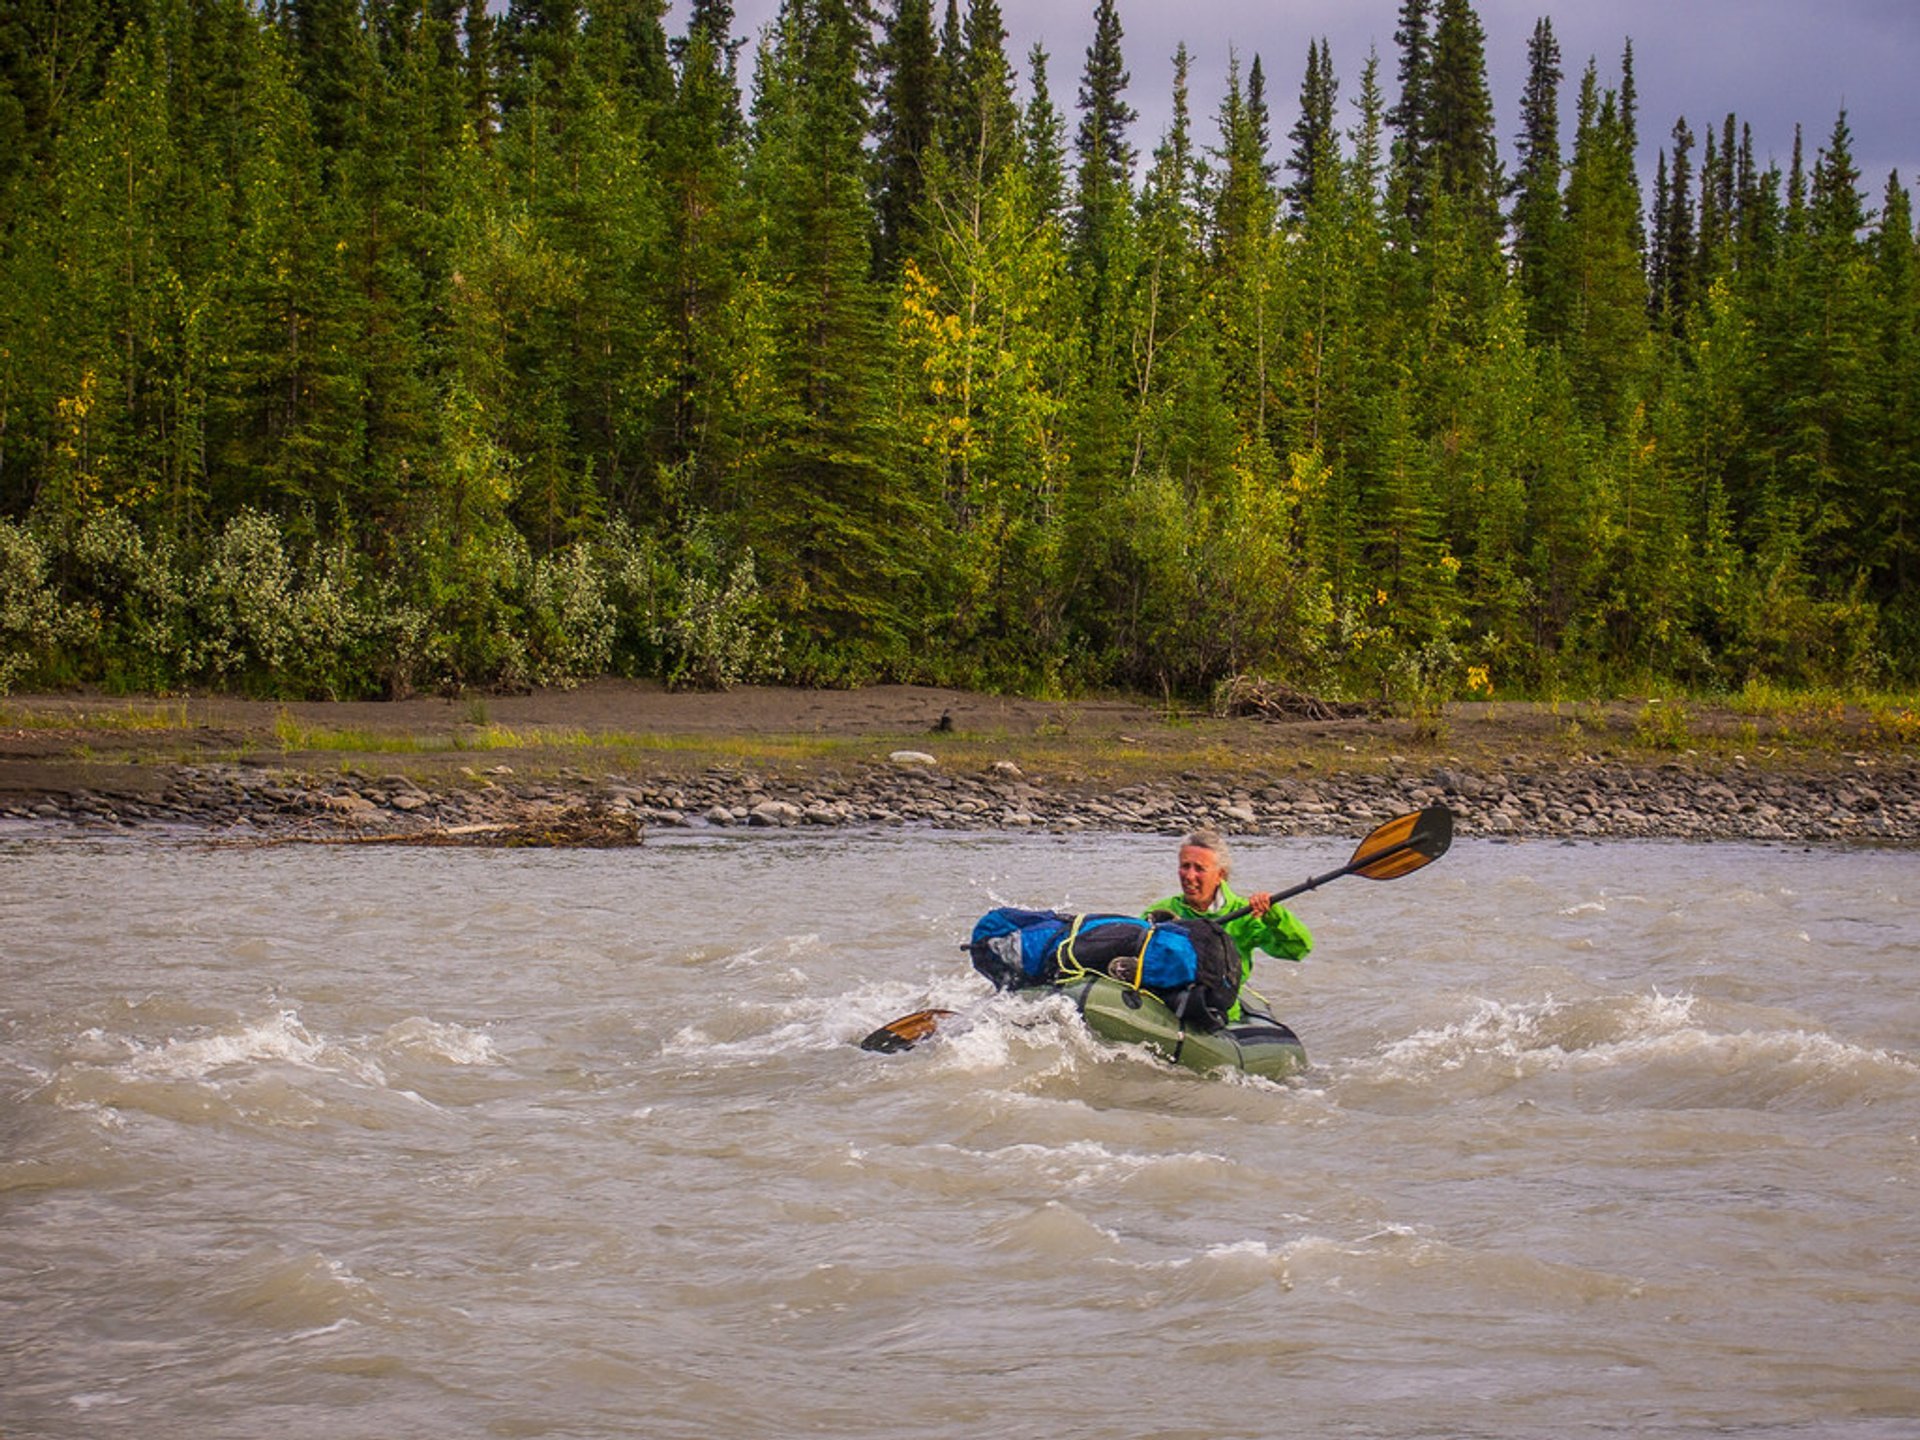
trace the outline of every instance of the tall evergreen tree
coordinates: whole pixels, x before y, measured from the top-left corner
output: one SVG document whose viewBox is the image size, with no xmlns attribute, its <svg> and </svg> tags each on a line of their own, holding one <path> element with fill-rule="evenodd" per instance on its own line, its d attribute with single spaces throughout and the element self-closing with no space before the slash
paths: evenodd
<svg viewBox="0 0 1920 1440">
<path fill-rule="evenodd" d="M 1644 370 L 1647 335 L 1647 293 L 1638 233 L 1641 200 L 1632 180 L 1626 133 L 1615 92 L 1601 93 L 1591 61 L 1582 79 L 1573 159 L 1565 198 L 1566 264 L 1570 307 L 1565 343 L 1576 396 L 1590 417 L 1604 425 L 1621 420 Z"/>
<path fill-rule="evenodd" d="M 1683 327 L 1693 300 L 1695 284 L 1696 244 L 1691 153 L 1694 137 L 1684 117 L 1677 120 L 1672 131 L 1673 157 L 1664 185 L 1663 206 L 1657 206 L 1654 253 L 1651 258 L 1650 303 L 1653 313 L 1677 334 Z"/>
<path fill-rule="evenodd" d="M 730 141 L 737 138 L 741 121 L 738 79 L 738 56 L 746 41 L 733 35 L 734 7 L 731 0 L 692 0 L 685 35 L 669 41 L 669 53 L 675 65 L 684 73 L 692 47 L 705 44 L 713 56 L 702 68 L 715 77 L 718 108 L 733 115 L 733 126 L 723 138 Z"/>
<path fill-rule="evenodd" d="M 1889 652 L 1909 654 L 1920 637 L 1920 251 L 1916 251 L 1913 204 L 1896 171 L 1888 176 L 1872 245 L 1875 299 L 1881 318 L 1880 330 L 1877 443 L 1864 482 L 1863 516 L 1871 533 L 1862 539 L 1870 567 L 1869 594 L 1886 608 Z"/>
<path fill-rule="evenodd" d="M 590 71 L 598 85 L 624 107 L 637 107 L 640 129 L 649 128 L 654 114 L 668 102 L 673 89 L 664 19 L 668 0 L 591 0 L 583 28 L 583 48 Z"/>
<path fill-rule="evenodd" d="M 1493 104 L 1486 76 L 1484 32 L 1470 0 L 1440 0 L 1434 35 L 1427 110 L 1428 166 L 1436 195 L 1446 195 L 1476 226 L 1484 226 L 1489 236 L 1498 222 L 1497 197 L 1501 189 Z"/>
<path fill-rule="evenodd" d="M 735 458 L 729 451 L 731 387 L 725 377 L 740 361 L 728 351 L 745 343 L 728 325 L 749 248 L 751 222 L 741 180 L 738 143 L 743 127 L 735 69 L 736 40 L 729 33 L 732 5 L 707 2 L 694 6 L 686 32 L 669 46 L 676 72 L 676 96 L 658 123 L 658 167 L 667 213 L 667 253 L 656 273 L 660 305 L 671 340 L 659 453 L 665 464 L 684 471 L 692 485 L 690 499 L 700 508 L 717 508 L 725 474 Z"/>
<path fill-rule="evenodd" d="M 1812 184 L 1810 222 L 1813 236 L 1833 242 L 1838 248 L 1849 249 L 1865 227 L 1867 218 L 1859 190 L 1860 174 L 1852 157 L 1852 136 L 1845 109 L 1839 113 L 1827 144 L 1819 151 Z"/>
<path fill-rule="evenodd" d="M 464 0 L 462 66 L 466 118 L 483 146 L 489 142 L 497 127 L 498 113 L 497 62 L 495 42 L 496 24 L 484 0 Z"/>
<path fill-rule="evenodd" d="M 877 217 L 876 255 L 881 273 L 891 273 L 910 249 L 920 223 L 919 213 L 924 205 L 927 151 L 934 142 L 945 90 L 929 0 L 897 0 L 880 51 L 885 74 L 878 111 L 875 116 L 875 206 Z"/>
<path fill-rule="evenodd" d="M 990 184 L 1015 156 L 1020 117 L 1013 93 L 1012 72 L 1005 52 L 1006 34 L 997 0 L 971 0 L 962 29 L 962 49 L 952 81 L 954 127 L 949 150 L 956 165 L 976 173 L 982 183 Z"/>
<path fill-rule="evenodd" d="M 1515 200 L 1510 218 L 1513 257 L 1520 286 L 1528 304 L 1531 330 L 1536 336 L 1549 330 L 1564 313 L 1564 297 L 1552 294 L 1552 283 L 1557 277 L 1555 258 L 1559 246 L 1562 171 L 1559 108 L 1559 90 L 1563 77 L 1560 48 L 1549 18 L 1538 19 L 1529 44 L 1528 78 L 1522 101 L 1517 171 L 1508 191 Z"/>
<path fill-rule="evenodd" d="M 1369 211 L 1377 204 L 1385 173 L 1384 137 L 1386 132 L 1386 109 L 1379 81 L 1380 63 L 1378 52 L 1371 49 L 1362 70 L 1360 92 L 1357 102 L 1358 118 L 1348 133 L 1353 181 L 1348 188 L 1359 195 Z"/>
<path fill-rule="evenodd" d="M 1300 92 L 1300 115 L 1288 137 L 1295 143 L 1288 165 L 1294 178 L 1286 192 L 1291 213 L 1296 220 L 1303 217 L 1312 204 L 1319 180 L 1340 162 L 1336 121 L 1338 82 L 1333 70 L 1329 45 L 1324 38 L 1311 42 Z"/>
<path fill-rule="evenodd" d="M 1195 205 L 1195 159 L 1189 116 L 1189 56 L 1183 44 L 1175 51 L 1171 122 L 1156 152 L 1139 200 L 1140 259 L 1130 311 L 1132 373 L 1129 388 L 1135 412 L 1131 475 L 1165 468 L 1191 489 L 1215 479 L 1224 471 L 1230 444 L 1224 441 L 1224 414 L 1217 409 L 1218 381 L 1213 372 L 1214 346 L 1199 333 L 1206 323 L 1202 305 L 1202 226 Z"/>
<path fill-rule="evenodd" d="M 1263 239 L 1274 221 L 1274 197 L 1269 184 L 1270 163 L 1260 122 L 1242 85 L 1238 57 L 1230 55 L 1227 90 L 1219 113 L 1218 175 L 1214 185 L 1212 225 L 1216 263 L 1229 272 L 1247 263 L 1247 243 Z"/>
<path fill-rule="evenodd" d="M 1731 144 L 1733 119 L 1730 115 L 1724 132 L 1728 142 L 1723 151 L 1720 137 L 1712 127 L 1705 129 L 1700 174 L 1700 196 L 1695 254 L 1690 258 L 1696 287 L 1702 289 L 1711 284 L 1720 251 L 1724 247 L 1730 227 L 1732 175 L 1734 157 Z"/>
<path fill-rule="evenodd" d="M 1428 173 L 1432 126 L 1430 112 L 1433 81 L 1432 0 L 1402 0 L 1394 38 L 1399 50 L 1397 75 L 1400 95 L 1386 117 L 1394 135 L 1391 168 L 1405 217 L 1419 227 L 1424 221 L 1429 196 Z"/>
<path fill-rule="evenodd" d="M 766 215 L 769 254 L 777 268 L 771 299 L 773 389 L 765 412 L 751 420 L 753 453 L 736 519 L 757 553 L 766 557 L 773 582 L 823 679 L 858 655 L 869 665 L 905 640 L 912 565 L 894 540 L 920 523 L 916 499 L 902 488 L 887 396 L 891 366 L 882 298 L 872 285 L 864 144 L 868 120 L 860 77 L 858 18 L 847 0 L 786 0 L 771 53 L 763 52 L 755 113 L 754 189 Z"/>
<path fill-rule="evenodd" d="M 1074 255 L 1082 271 L 1104 272 L 1116 224 L 1130 195 L 1135 152 L 1127 136 L 1137 113 L 1123 97 L 1130 80 L 1121 49 L 1123 32 L 1114 0 L 1097 0 L 1094 37 L 1088 48 L 1078 96 L 1080 119 L 1076 134 L 1077 173 L 1074 218 Z"/>
<path fill-rule="evenodd" d="M 325 153 L 339 153 L 357 143 L 362 116 L 361 97 L 369 81 L 372 59 L 362 25 L 358 0 L 285 0 L 281 13 L 300 67 L 301 88 L 313 112 L 316 136 Z"/>
<path fill-rule="evenodd" d="M 1022 128 L 1023 152 L 1029 175 L 1030 188 L 1037 215 L 1044 219 L 1061 219 L 1064 215 L 1066 192 L 1065 130 L 1063 117 L 1052 102 L 1047 76 L 1048 57 L 1043 47 L 1035 42 L 1029 53 L 1029 98 L 1024 112 Z"/>
<path fill-rule="evenodd" d="M 1251 131 L 1251 140 L 1258 148 L 1262 156 L 1269 156 L 1271 151 L 1271 115 L 1266 93 L 1266 82 L 1261 55 L 1256 51 L 1249 67 L 1247 86 L 1247 116 Z M 1276 163 L 1269 159 L 1263 161 L 1262 183 L 1270 188 L 1275 184 L 1278 171 Z"/>
<path fill-rule="evenodd" d="M 1215 327 L 1221 336 L 1223 379 L 1227 402 L 1237 415 L 1247 467 L 1269 478 L 1271 453 L 1268 436 L 1276 326 L 1274 235 L 1277 201 L 1268 181 L 1270 166 L 1262 127 L 1242 83 L 1238 55 L 1230 55 L 1227 88 L 1217 117 L 1220 135 L 1210 221 Z"/>
</svg>

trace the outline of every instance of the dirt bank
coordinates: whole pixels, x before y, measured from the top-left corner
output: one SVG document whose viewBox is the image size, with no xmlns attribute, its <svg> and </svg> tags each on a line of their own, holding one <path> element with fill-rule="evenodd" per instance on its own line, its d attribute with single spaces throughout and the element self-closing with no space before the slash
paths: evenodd
<svg viewBox="0 0 1920 1440">
<path fill-rule="evenodd" d="M 1865 713 L 1817 708 L 1760 716 L 1692 705 L 1463 703 L 1420 721 L 1380 716 L 1290 720 L 1201 716 L 1122 698 L 1050 703 L 904 685 L 831 692 L 770 687 L 679 694 L 645 683 L 603 682 L 568 691 L 375 703 L 285 703 L 206 697 L 143 699 L 78 695 L 0 698 L 0 817 L 17 824 L 186 825 L 282 834 L 389 835 L 506 825 L 588 809 L 635 818 L 639 830 L 676 825 L 892 825 L 1173 830 L 1202 820 L 1253 834 L 1350 830 L 1370 815 L 1437 798 L 1455 806 L 1465 833 L 1920 841 L 1920 765 L 1914 746 Z"/>
</svg>

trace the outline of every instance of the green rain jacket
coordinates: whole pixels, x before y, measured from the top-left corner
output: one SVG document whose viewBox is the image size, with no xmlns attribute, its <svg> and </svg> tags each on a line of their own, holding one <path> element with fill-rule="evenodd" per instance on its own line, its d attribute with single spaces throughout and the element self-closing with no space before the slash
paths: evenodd
<svg viewBox="0 0 1920 1440">
<path fill-rule="evenodd" d="M 1307 927 L 1284 906 L 1275 903 L 1265 916 L 1245 915 L 1223 926 L 1242 958 L 1242 986 L 1250 982 L 1253 954 L 1257 950 L 1291 961 L 1301 960 L 1312 948 L 1312 937 Z M 1155 903 L 1142 913 L 1149 918 L 1156 912 L 1168 912 L 1179 918 L 1211 917 L 1243 907 L 1247 903 L 1223 880 L 1218 888 L 1211 911 L 1201 911 L 1192 906 L 1179 893 Z M 1239 1019 L 1240 1006 L 1236 1003 L 1230 1018 Z"/>
</svg>

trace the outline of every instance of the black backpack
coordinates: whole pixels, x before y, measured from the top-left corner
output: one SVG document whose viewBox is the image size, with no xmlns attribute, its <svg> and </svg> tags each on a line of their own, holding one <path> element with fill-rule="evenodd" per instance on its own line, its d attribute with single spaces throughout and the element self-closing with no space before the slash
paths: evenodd
<svg viewBox="0 0 1920 1440">
<path fill-rule="evenodd" d="M 1193 982 L 1178 992 L 1162 996 L 1183 1024 L 1199 1030 L 1215 1030 L 1225 1025 L 1238 996 L 1244 970 L 1238 948 L 1220 923 L 1206 916 L 1163 921 L 1177 926 L 1190 936 L 1196 956 L 1196 975 Z M 1167 912 L 1154 912 L 1156 920 Z"/>
</svg>

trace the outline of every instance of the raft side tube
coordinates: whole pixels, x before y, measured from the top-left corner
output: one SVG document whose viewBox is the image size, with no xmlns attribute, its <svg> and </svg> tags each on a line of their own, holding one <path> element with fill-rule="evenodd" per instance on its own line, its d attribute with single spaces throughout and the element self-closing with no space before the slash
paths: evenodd
<svg viewBox="0 0 1920 1440">
<path fill-rule="evenodd" d="M 1213 1031 L 1184 1027 L 1158 995 L 1103 976 L 1085 976 L 1049 987 L 1067 995 L 1095 1033 L 1112 1041 L 1144 1045 L 1166 1059 L 1200 1073 L 1226 1068 L 1266 1078 L 1278 1078 L 1303 1070 L 1308 1064 L 1305 1048 L 1291 1029 L 1252 1003 L 1243 1004 L 1244 1019 Z"/>
</svg>

